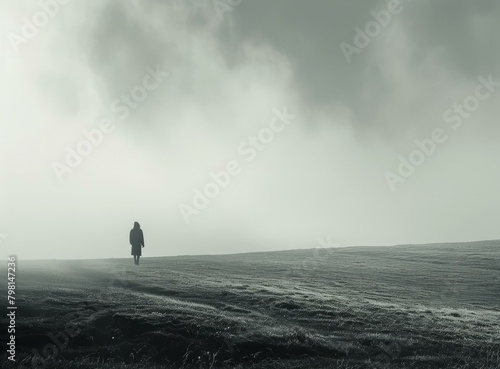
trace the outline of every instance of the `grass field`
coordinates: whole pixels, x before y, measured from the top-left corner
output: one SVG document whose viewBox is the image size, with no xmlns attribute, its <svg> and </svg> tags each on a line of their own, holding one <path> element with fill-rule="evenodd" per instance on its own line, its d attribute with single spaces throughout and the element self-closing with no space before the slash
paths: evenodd
<svg viewBox="0 0 500 369">
<path fill-rule="evenodd" d="M 17 367 L 74 368 L 438 368 L 500 368 L 500 240 L 473 243 L 386 247 L 361 247 L 210 256 L 188 256 L 153 258 L 142 258 L 140 267 L 133 265 L 133 259 L 17 261 Z"/>
</svg>

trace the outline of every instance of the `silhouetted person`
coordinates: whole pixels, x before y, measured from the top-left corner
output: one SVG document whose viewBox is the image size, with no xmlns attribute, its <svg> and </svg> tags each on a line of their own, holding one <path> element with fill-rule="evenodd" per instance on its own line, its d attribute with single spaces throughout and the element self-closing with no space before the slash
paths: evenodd
<svg viewBox="0 0 500 369">
<path fill-rule="evenodd" d="M 135 265 L 139 265 L 139 259 L 141 255 L 141 246 L 144 247 L 144 239 L 143 232 L 138 222 L 134 222 L 134 227 L 130 232 L 130 238 L 129 236 L 131 247 L 131 253 L 134 257 L 134 261 Z"/>
</svg>

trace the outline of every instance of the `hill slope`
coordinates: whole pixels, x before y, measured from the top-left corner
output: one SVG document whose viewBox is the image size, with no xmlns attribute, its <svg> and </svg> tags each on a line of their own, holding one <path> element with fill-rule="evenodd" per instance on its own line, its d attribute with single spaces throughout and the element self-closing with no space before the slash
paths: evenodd
<svg viewBox="0 0 500 369">
<path fill-rule="evenodd" d="M 116 363 L 125 363 L 134 369 L 145 363 L 177 368 L 241 367 L 274 368 L 500 368 L 500 241 L 485 241 L 475 243 L 387 247 L 364 247 L 208 256 L 191 256 L 156 258 L 143 258 L 139 267 L 127 259 L 68 261 L 19 261 L 17 281 L 18 317 L 17 342 L 23 363 L 28 368 L 35 352 L 47 367 L 115 367 Z M 59 337 L 61 343 L 53 359 L 45 360 L 44 346 L 54 342 L 49 335 Z M 77 327 L 77 334 L 65 340 L 63 332 L 70 326 Z"/>
</svg>

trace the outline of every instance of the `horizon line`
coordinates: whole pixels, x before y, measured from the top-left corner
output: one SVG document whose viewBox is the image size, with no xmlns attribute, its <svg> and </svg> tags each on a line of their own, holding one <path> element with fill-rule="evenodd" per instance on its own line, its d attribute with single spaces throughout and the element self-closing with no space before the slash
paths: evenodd
<svg viewBox="0 0 500 369">
<path fill-rule="evenodd" d="M 280 250 L 264 251 L 254 251 L 230 253 L 210 254 L 185 254 L 173 255 L 151 256 L 142 256 L 141 258 L 151 259 L 154 258 L 165 258 L 186 257 L 221 256 L 244 255 L 251 254 L 270 253 L 274 253 L 296 251 L 302 251 L 320 249 L 335 249 L 358 248 L 368 248 L 373 247 L 386 248 L 403 247 L 412 246 L 416 247 L 421 246 L 446 245 L 470 244 L 474 243 L 491 242 L 500 241 L 500 239 L 488 239 L 484 240 L 467 241 L 437 242 L 424 243 L 410 244 L 379 245 L 356 245 L 340 246 L 326 247 L 304 248 L 297 248 Z M 129 259 L 129 257 L 107 257 L 105 258 L 88 258 L 60 259 L 56 258 L 38 259 L 21 259 L 24 261 L 77 261 L 92 260 Z"/>
</svg>

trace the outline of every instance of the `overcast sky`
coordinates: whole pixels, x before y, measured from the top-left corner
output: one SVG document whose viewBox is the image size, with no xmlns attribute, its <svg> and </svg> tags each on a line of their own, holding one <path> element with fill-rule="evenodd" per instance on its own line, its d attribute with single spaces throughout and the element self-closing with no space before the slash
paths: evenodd
<svg viewBox="0 0 500 369">
<path fill-rule="evenodd" d="M 135 220 L 141 224 L 145 237 L 144 256 L 227 253 L 317 247 L 316 238 L 329 236 L 338 245 L 389 245 L 405 243 L 451 242 L 500 238 L 500 124 L 500 49 L 498 45 L 500 5 L 497 1 L 440 0 L 363 1 L 337 0 L 228 0 L 44 1 L 10 0 L 0 2 L 1 59 L 0 132 L 0 253 L 25 258 L 83 258 L 130 257 L 128 234 Z M 213 181 L 211 171 L 231 180 L 223 189 Z M 93 131 L 94 146 L 84 134 Z M 71 150 L 85 153 L 79 161 Z M 201 199 L 206 188 L 212 198 Z"/>
</svg>

